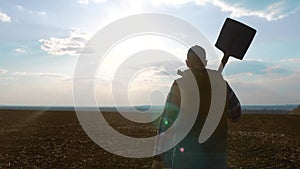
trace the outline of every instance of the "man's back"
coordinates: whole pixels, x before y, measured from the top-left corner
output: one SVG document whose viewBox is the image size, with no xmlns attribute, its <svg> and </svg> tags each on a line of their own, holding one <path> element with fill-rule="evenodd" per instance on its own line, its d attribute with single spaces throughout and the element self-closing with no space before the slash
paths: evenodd
<svg viewBox="0 0 300 169">
<path fill-rule="evenodd" d="M 155 161 L 153 167 L 157 166 L 163 162 L 166 167 L 171 167 L 174 169 L 225 168 L 226 168 L 227 129 L 227 118 L 234 122 L 240 117 L 241 109 L 238 99 L 230 87 L 227 83 L 227 93 L 226 98 L 224 98 L 225 105 L 224 109 L 217 113 L 222 113 L 221 120 L 220 121 L 215 121 L 218 126 L 212 135 L 205 142 L 201 144 L 198 142 L 200 134 L 208 116 L 210 121 L 213 119 L 219 120 L 219 116 L 211 116 L 211 108 L 212 98 L 223 101 L 221 96 L 224 94 L 222 89 L 226 89 L 225 82 L 219 72 L 205 68 L 207 64 L 205 49 L 197 45 L 192 47 L 188 51 L 186 64 L 189 69 L 182 73 L 182 77 L 174 81 L 168 96 L 163 114 L 162 115 L 158 132 L 161 133 L 165 131 L 174 124 L 177 127 L 175 133 L 170 135 L 164 136 L 164 134 L 157 137 L 155 151 L 159 152 L 166 143 L 172 142 L 170 140 L 178 140 L 175 138 L 181 138 L 183 133 L 179 130 L 191 127 L 191 129 L 183 134 L 187 134 L 185 138 L 178 143 L 174 148 L 165 153 L 154 157 Z M 179 117 L 193 115 L 192 118 L 196 118 L 193 124 L 189 125 L 187 121 L 183 123 L 174 123 L 181 109 L 186 111 L 181 112 Z M 196 94 L 200 96 L 200 102 L 197 114 L 193 114 L 197 108 L 198 100 L 195 107 Z M 214 106 L 217 105 L 219 106 L 218 102 L 213 102 Z M 185 109 L 188 107 L 192 107 L 192 109 Z M 195 86 L 195 80 L 196 80 L 197 86 Z M 209 82 L 212 81 L 212 86 Z M 194 112 L 188 112 L 192 110 Z"/>
<path fill-rule="evenodd" d="M 210 108 L 211 102 L 211 89 L 210 80 L 207 72 L 213 70 L 201 69 L 195 69 L 187 70 L 192 72 L 197 82 L 200 99 L 200 104 L 197 118 L 192 128 L 185 138 L 176 146 L 174 151 L 172 163 L 173 168 L 178 168 L 182 169 L 187 168 L 225 168 L 226 164 L 226 151 L 227 121 L 225 112 L 217 128 L 213 134 L 205 143 L 201 144 L 198 141 L 201 130 L 205 122 Z M 181 95 L 187 92 L 185 90 L 194 90 L 188 87 L 184 88 L 180 88 L 179 92 L 178 89 L 172 87 L 173 90 L 177 90 L 177 94 Z M 176 83 L 183 83 L 181 81 L 185 81 L 184 83 L 189 83 L 187 78 L 184 78 L 185 74 L 183 72 L 183 77 L 176 80 Z M 180 104 L 177 103 L 177 106 L 180 107 Z M 184 113 L 190 113 L 188 112 L 181 112 Z M 188 103 L 182 103 L 185 104 L 190 104 Z M 176 95 L 173 96 L 176 97 Z"/>
</svg>

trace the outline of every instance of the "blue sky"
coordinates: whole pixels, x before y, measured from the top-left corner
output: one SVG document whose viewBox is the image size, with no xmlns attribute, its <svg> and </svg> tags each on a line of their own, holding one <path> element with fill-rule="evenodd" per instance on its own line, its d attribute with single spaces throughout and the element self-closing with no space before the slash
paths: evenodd
<svg viewBox="0 0 300 169">
<path fill-rule="evenodd" d="M 0 0 L 0 105 L 10 104 L 15 105 L 72 105 L 72 78 L 76 63 L 81 50 L 92 35 L 106 25 L 125 16 L 148 12 L 157 12 L 172 15 L 185 20 L 197 27 L 208 39 L 214 45 L 224 20 L 228 17 L 238 20 L 257 29 L 257 34 L 243 61 L 231 59 L 224 72 L 225 77 L 240 98 L 242 104 L 300 104 L 300 48 L 300 21 L 300 1 L 296 0 L 235 1 L 231 0 L 156 0 L 123 1 L 119 0 L 113 1 L 97 0 L 31 1 L 12 1 Z M 154 89 L 149 83 L 132 95 L 133 99 L 139 100 L 138 104 L 149 104 L 146 96 L 150 92 L 142 92 Z M 157 76 L 153 78 L 155 83 L 166 82 L 159 86 L 154 86 L 167 93 L 171 80 L 154 71 Z M 99 85 L 97 90 L 100 96 L 106 98 L 111 94 Z M 164 99 L 158 93 L 157 99 L 157 104 L 162 103 Z M 133 91 L 137 90 L 140 83 L 138 79 L 133 86 Z M 104 105 L 111 105 L 112 101 L 107 98 Z M 217 53 L 221 59 L 222 53 L 216 49 Z M 103 84 L 108 83 L 100 79 L 98 83 Z M 213 68 L 217 63 L 209 62 Z M 145 74 L 139 78 L 144 79 Z M 176 63 L 172 66 L 180 66 Z"/>
</svg>

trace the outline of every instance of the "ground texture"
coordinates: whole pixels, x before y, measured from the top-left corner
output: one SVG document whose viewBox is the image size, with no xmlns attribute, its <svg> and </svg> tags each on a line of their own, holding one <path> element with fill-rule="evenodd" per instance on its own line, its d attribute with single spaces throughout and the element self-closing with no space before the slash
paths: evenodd
<svg viewBox="0 0 300 169">
<path fill-rule="evenodd" d="M 118 156 L 105 151 L 90 140 L 81 127 L 74 112 L 46 111 L 32 111 L 0 110 L 0 168 L 85 168 L 116 169 L 135 168 L 137 169 L 150 168 L 152 162 L 152 158 L 138 159 L 131 159 Z M 237 124 L 229 124 L 229 133 L 228 168 L 300 168 L 300 115 L 243 115 Z M 139 125 L 125 120 L 115 113 L 106 113 L 105 117 L 115 129 L 127 135 L 137 137 L 148 137 L 155 134 L 155 128 L 151 125 Z"/>
</svg>

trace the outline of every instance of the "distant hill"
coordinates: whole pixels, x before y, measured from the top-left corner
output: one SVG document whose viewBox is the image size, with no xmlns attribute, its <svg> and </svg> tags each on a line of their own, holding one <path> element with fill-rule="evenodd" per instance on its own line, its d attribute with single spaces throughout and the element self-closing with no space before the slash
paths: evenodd
<svg viewBox="0 0 300 169">
<path fill-rule="evenodd" d="M 291 111 L 290 114 L 295 114 L 300 115 L 300 104 L 299 106 Z"/>
</svg>

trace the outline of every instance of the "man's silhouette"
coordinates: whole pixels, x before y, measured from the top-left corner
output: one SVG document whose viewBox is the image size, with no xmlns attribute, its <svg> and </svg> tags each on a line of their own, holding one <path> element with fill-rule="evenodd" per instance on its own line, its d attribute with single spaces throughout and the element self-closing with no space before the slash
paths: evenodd
<svg viewBox="0 0 300 169">
<path fill-rule="evenodd" d="M 186 90 L 191 90 L 191 89 L 179 87 L 179 83 L 186 80 L 185 76 L 191 72 L 196 80 L 198 88 L 193 92 L 199 92 L 200 100 L 198 115 L 192 128 L 184 139 L 172 149 L 165 153 L 154 157 L 155 160 L 152 167 L 153 169 L 158 168 L 188 169 L 213 168 L 226 168 L 227 129 L 227 118 L 235 123 L 241 114 L 241 109 L 240 104 L 236 96 L 228 84 L 227 85 L 227 96 L 224 111 L 220 122 L 214 133 L 212 135 L 207 141 L 201 144 L 198 141 L 200 133 L 209 111 L 211 104 L 211 89 L 210 80 L 208 74 L 209 71 L 217 73 L 212 70 L 206 69 L 207 62 L 205 50 L 199 46 L 194 46 L 188 50 L 186 64 L 189 69 L 181 73 L 182 77 L 174 81 L 174 82 L 168 95 L 164 111 L 161 117 L 158 132 L 160 133 L 166 131 L 173 123 L 178 115 L 181 104 L 185 100 L 182 100 L 182 93 L 187 93 Z M 167 138 L 162 138 L 158 137 L 156 143 L 156 149 L 160 149 L 163 144 L 160 144 Z M 182 112 L 186 114 L 190 112 Z M 188 102 L 183 104 L 189 104 Z"/>
</svg>

